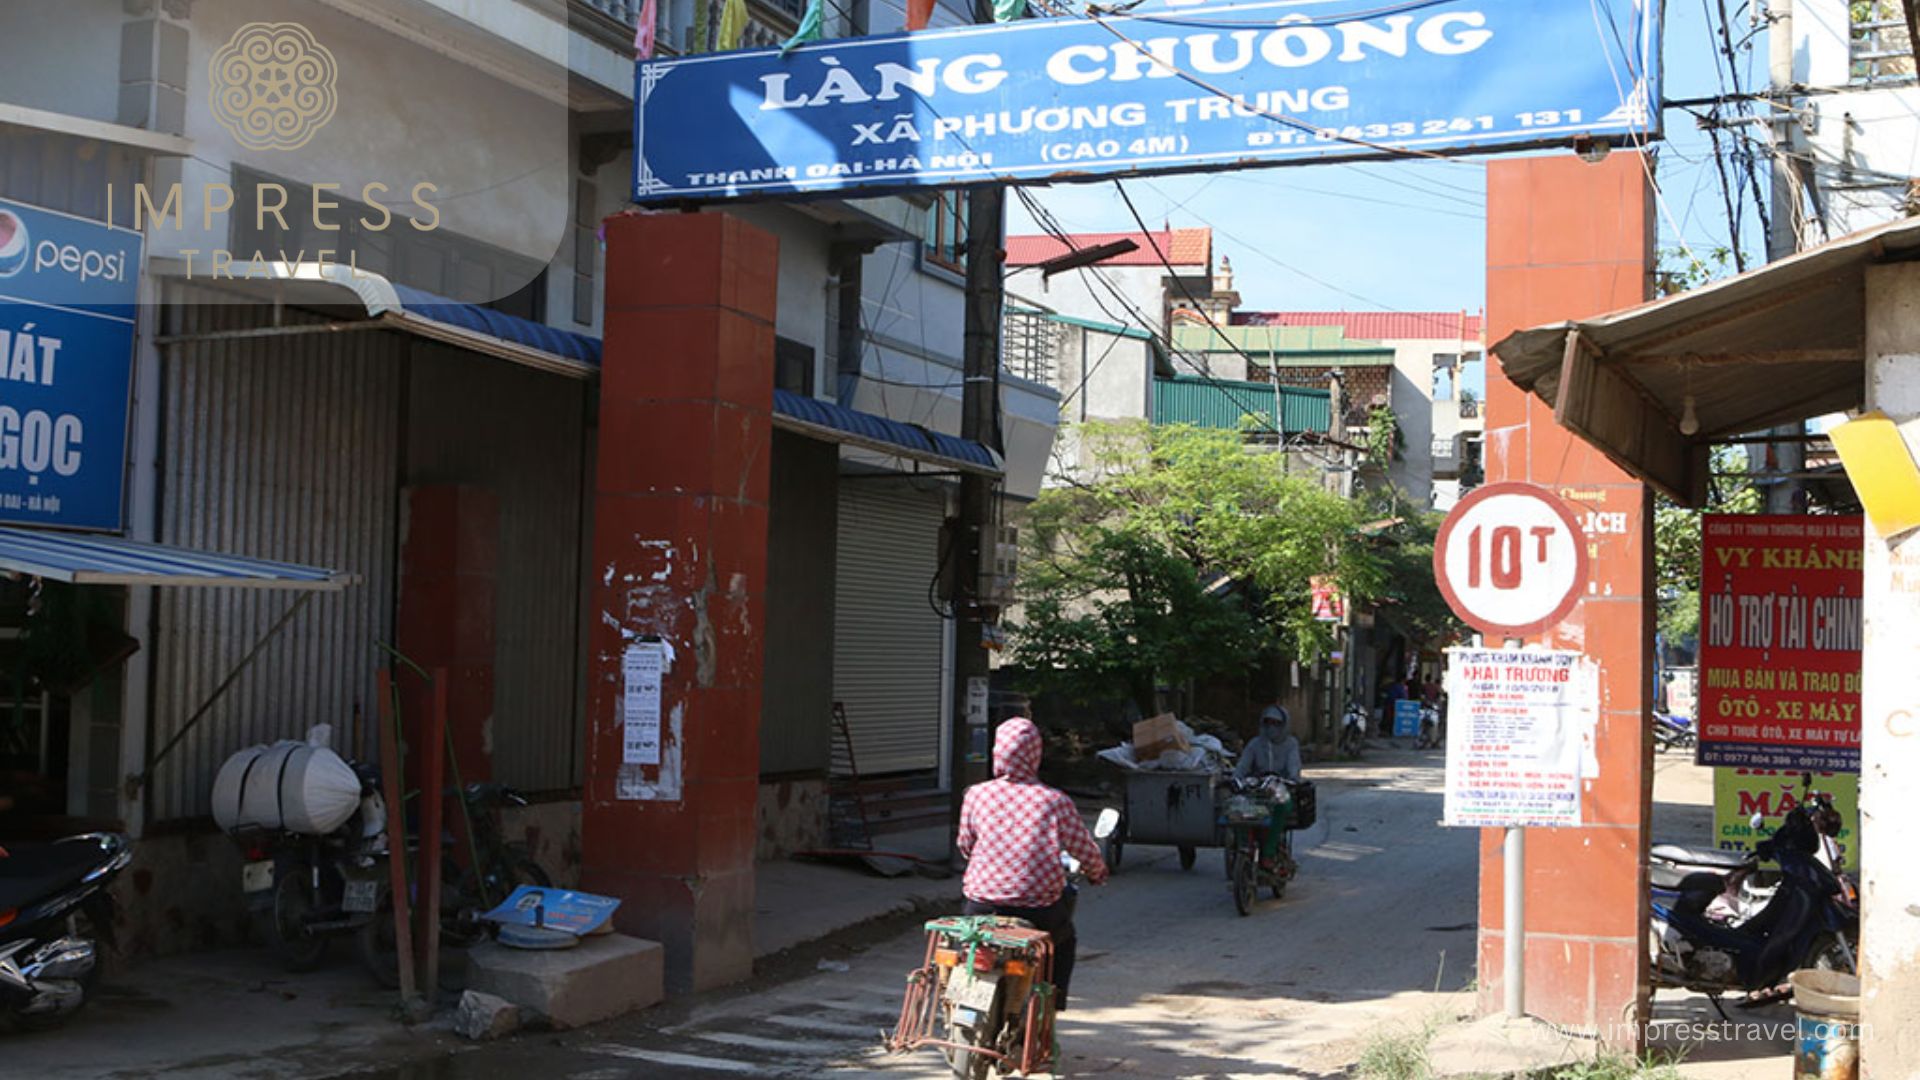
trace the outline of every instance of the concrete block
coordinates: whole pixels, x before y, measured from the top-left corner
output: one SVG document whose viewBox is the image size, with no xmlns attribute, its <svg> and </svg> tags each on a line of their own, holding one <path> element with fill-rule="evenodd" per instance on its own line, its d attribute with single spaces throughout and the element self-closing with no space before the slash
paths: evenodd
<svg viewBox="0 0 1920 1080">
<path fill-rule="evenodd" d="M 584 938 L 578 947 L 562 950 L 519 950 L 489 942 L 469 950 L 467 983 L 469 988 L 504 999 L 557 1028 L 570 1028 L 593 1023 L 657 1004 L 664 998 L 665 950 L 657 943 L 614 933 Z"/>
<path fill-rule="evenodd" d="M 520 1007 L 492 994 L 468 990 L 462 994 L 454 1019 L 455 1033 L 472 1040 L 485 1041 L 510 1034 L 520 1026 Z"/>
</svg>

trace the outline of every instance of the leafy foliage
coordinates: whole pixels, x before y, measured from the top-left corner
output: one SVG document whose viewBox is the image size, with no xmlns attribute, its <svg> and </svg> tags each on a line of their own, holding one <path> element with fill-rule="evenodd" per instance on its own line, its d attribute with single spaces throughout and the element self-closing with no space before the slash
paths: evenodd
<svg viewBox="0 0 1920 1080">
<path fill-rule="evenodd" d="M 1283 475 L 1275 454 L 1250 450 L 1236 432 L 1132 423 L 1083 425 L 1077 430 L 1088 478 L 1044 493 L 1028 510 L 1021 581 L 1024 616 L 1010 628 L 1015 661 L 1033 674 L 1034 688 L 1089 703 L 1126 695 L 1150 710 L 1156 684 L 1197 680 L 1240 670 L 1269 650 L 1311 658 L 1331 645 L 1328 629 L 1312 619 L 1310 578 L 1328 574 L 1351 597 L 1366 599 L 1380 592 L 1384 570 L 1369 546 L 1355 542 L 1363 509 L 1298 476 Z"/>
<path fill-rule="evenodd" d="M 1685 249 L 1677 248 L 1662 249 L 1659 254 L 1655 274 L 1655 297 L 1663 297 L 1689 291 L 1728 275 L 1733 270 L 1733 252 L 1728 246 L 1718 246 L 1707 251 L 1704 257 L 1697 261 Z"/>
<path fill-rule="evenodd" d="M 1663 496 L 1659 500 L 1654 517 L 1655 581 L 1658 600 L 1658 627 L 1669 643 L 1689 642 L 1697 636 L 1700 607 L 1701 512 L 1676 505 Z M 1707 513 L 1756 514 L 1764 507 L 1764 498 L 1746 474 L 1747 458 L 1739 449 L 1724 448 L 1713 457 L 1714 479 L 1710 487 Z"/>
<path fill-rule="evenodd" d="M 1384 470 L 1399 456 L 1398 451 L 1403 444 L 1396 417 L 1391 408 L 1385 405 L 1376 405 L 1370 410 L 1367 432 L 1368 460 Z"/>
</svg>

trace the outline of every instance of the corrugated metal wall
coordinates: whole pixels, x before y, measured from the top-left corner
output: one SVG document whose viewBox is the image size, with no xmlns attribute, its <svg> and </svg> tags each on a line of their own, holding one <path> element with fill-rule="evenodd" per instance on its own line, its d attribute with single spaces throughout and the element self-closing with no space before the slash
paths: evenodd
<svg viewBox="0 0 1920 1080">
<path fill-rule="evenodd" d="M 364 332 L 189 344 L 165 350 L 159 538 L 164 543 L 324 566 L 361 575 L 360 585 L 315 597 L 159 767 L 152 788 L 154 821 L 205 815 L 217 767 L 234 751 L 258 742 L 301 737 L 313 723 L 332 722 L 345 747 L 356 706 L 362 713 L 363 742 L 373 732 L 375 638 L 391 638 L 404 341 L 390 333 Z M 239 589 L 161 589 L 156 591 L 152 748 L 163 744 L 295 599 L 290 593 Z M 171 333 L 192 334 L 254 327 L 264 316 L 257 305 L 202 303 L 171 308 Z M 286 322 L 312 319 L 289 310 Z M 205 296 L 182 290 L 179 300 Z"/>
<path fill-rule="evenodd" d="M 584 482 L 586 383 L 423 342 L 414 346 L 408 425 L 407 476 L 408 484 L 470 484 L 490 488 L 499 498 L 501 516 L 492 746 L 495 779 L 530 792 L 576 787 L 581 781 L 584 705 L 576 654 L 580 605 L 581 516 Z"/>
<path fill-rule="evenodd" d="M 943 619 L 929 606 L 929 584 L 937 568 L 939 534 L 945 514 L 945 492 L 918 490 L 902 480 L 841 478 L 839 508 L 834 650 L 834 697 L 845 706 L 862 776 L 938 768 L 939 764 Z"/>
</svg>

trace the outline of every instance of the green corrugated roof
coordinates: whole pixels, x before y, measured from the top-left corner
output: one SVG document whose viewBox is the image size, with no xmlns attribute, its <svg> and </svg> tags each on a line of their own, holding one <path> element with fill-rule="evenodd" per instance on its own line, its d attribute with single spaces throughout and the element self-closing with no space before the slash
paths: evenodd
<svg viewBox="0 0 1920 1080">
<path fill-rule="evenodd" d="M 1379 343 L 1348 340 L 1342 327 L 1186 326 L 1174 327 L 1174 343 L 1179 350 L 1191 352 L 1242 352 L 1280 366 L 1391 365 L 1395 359 L 1393 350 Z"/>
<path fill-rule="evenodd" d="M 1312 432 L 1325 433 L 1330 429 L 1331 410 L 1329 390 L 1280 386 L 1276 411 L 1276 389 L 1272 384 L 1182 376 L 1155 379 L 1154 421 L 1158 424 L 1184 424 L 1217 429 L 1238 430 L 1250 426 L 1260 429 L 1275 427 L 1286 433 Z"/>
</svg>

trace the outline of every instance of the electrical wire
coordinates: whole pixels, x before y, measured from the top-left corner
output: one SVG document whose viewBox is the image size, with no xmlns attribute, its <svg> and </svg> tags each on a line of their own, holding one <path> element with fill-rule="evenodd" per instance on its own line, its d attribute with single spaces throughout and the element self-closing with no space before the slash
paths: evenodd
<svg viewBox="0 0 1920 1080">
<path fill-rule="evenodd" d="M 1152 321 L 1148 319 L 1101 273 L 1097 265 L 1079 268 L 1084 275 L 1090 273 L 1133 317 L 1134 323 L 1153 336 L 1171 356 L 1184 363 L 1201 378 L 1232 401 L 1248 418 L 1256 420 L 1268 433 L 1284 438 L 1283 432 L 1202 365 L 1194 361 Z M 1048 233 L 1074 251 L 1082 250 L 1073 237 L 1060 228 L 1049 212 L 1023 188 L 1014 188 L 1016 194 Z M 1173 272 L 1166 255 L 1151 240 L 1152 232 L 1142 224 L 1142 231 L 1164 265 Z M 1095 301 L 1109 317 L 1122 323 L 1096 296 Z M 1179 282 L 1178 273 L 1174 272 L 1175 280 Z"/>
</svg>

